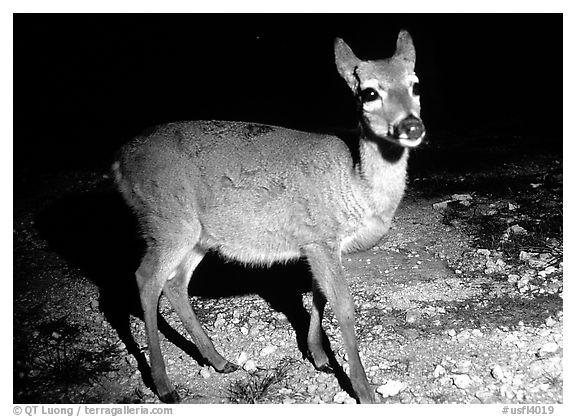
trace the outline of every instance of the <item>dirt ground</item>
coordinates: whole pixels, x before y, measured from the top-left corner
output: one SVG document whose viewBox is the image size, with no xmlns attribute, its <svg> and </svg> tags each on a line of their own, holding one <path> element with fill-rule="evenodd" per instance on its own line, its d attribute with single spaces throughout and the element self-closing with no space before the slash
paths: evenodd
<svg viewBox="0 0 576 417">
<path fill-rule="evenodd" d="M 563 309 L 562 150 L 541 147 L 547 138 L 491 137 L 480 136 L 456 140 L 446 136 L 419 149 L 411 156 L 409 189 L 388 236 L 374 249 L 343 258 L 356 308 L 356 325 L 362 360 L 379 403 L 563 403 Z M 148 353 L 134 277 L 142 247 L 134 232 L 134 221 L 113 188 L 104 164 L 98 167 L 37 175 L 24 171 L 15 173 L 14 236 L 14 403 L 159 403 L 152 388 L 147 361 Z M 329 306 L 323 323 L 330 343 L 335 374 L 320 373 L 302 356 L 311 300 L 309 268 L 301 262 L 269 269 L 244 268 L 209 255 L 198 268 L 190 290 L 192 305 L 221 354 L 244 368 L 226 376 L 200 364 L 197 352 L 171 307 L 162 299 L 160 311 L 163 317 L 161 343 L 169 375 L 184 403 L 353 403 L 346 374 L 348 366 L 337 324 Z"/>
</svg>

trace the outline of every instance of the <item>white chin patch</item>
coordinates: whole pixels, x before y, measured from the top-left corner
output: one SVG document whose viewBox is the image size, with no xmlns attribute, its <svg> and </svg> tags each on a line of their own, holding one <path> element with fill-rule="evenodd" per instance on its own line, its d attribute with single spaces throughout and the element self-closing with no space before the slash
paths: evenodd
<svg viewBox="0 0 576 417">
<path fill-rule="evenodd" d="M 400 138 L 398 140 L 399 144 L 405 147 L 410 148 L 418 146 L 422 141 L 423 140 L 423 136 L 420 137 L 420 138 L 413 140 L 414 139 Z"/>
</svg>

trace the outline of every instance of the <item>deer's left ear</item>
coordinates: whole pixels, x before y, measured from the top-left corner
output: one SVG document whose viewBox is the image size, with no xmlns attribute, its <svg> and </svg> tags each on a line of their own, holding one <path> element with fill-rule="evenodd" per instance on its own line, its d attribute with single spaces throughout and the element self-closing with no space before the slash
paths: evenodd
<svg viewBox="0 0 576 417">
<path fill-rule="evenodd" d="M 415 48 L 413 43 L 412 38 L 408 31 L 404 30 L 401 30 L 398 35 L 395 54 L 394 53 L 394 58 L 400 59 L 408 64 L 413 68 L 415 64 L 416 57 Z"/>
</svg>

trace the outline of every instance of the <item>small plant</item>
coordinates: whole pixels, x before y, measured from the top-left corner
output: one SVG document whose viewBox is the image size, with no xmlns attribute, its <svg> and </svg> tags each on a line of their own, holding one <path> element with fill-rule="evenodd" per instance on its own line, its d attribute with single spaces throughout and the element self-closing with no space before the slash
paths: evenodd
<svg viewBox="0 0 576 417">
<path fill-rule="evenodd" d="M 548 372 L 544 372 L 543 376 L 545 380 L 550 386 L 555 387 L 560 387 L 563 381 L 562 375 L 561 373 L 555 374 L 554 375 Z"/>
<path fill-rule="evenodd" d="M 44 336 L 39 344 L 28 354 L 32 367 L 36 372 L 35 378 L 37 383 L 44 383 L 61 386 L 67 386 L 71 384 L 80 384 L 92 382 L 103 374 L 116 370 L 114 363 L 115 358 L 121 353 L 117 344 L 106 340 L 100 342 L 96 350 L 86 350 L 79 343 L 79 335 L 85 330 L 71 323 L 64 317 L 44 324 L 40 327 L 41 333 Z"/>
<path fill-rule="evenodd" d="M 448 205 L 444 211 L 442 213 L 442 224 L 449 226 L 452 226 L 454 220 L 458 219 L 459 215 L 458 210 L 453 207 L 454 206 Z"/>
<path fill-rule="evenodd" d="M 43 377 L 58 384 L 80 384 L 93 381 L 102 374 L 116 370 L 113 361 L 114 356 L 118 355 L 118 348 L 114 345 L 110 345 L 102 346 L 98 352 L 94 352 L 79 348 L 76 348 L 65 343 L 60 343 L 46 349 L 43 354 L 37 357 L 34 362 L 41 372 Z"/>
<path fill-rule="evenodd" d="M 289 371 L 293 366 L 296 360 L 289 358 L 280 362 L 278 366 L 265 370 L 258 370 L 248 374 L 247 378 L 236 380 L 232 384 L 227 390 L 229 399 L 234 402 L 239 403 L 256 404 L 266 395 L 270 387 L 282 381 L 287 375 Z"/>
</svg>

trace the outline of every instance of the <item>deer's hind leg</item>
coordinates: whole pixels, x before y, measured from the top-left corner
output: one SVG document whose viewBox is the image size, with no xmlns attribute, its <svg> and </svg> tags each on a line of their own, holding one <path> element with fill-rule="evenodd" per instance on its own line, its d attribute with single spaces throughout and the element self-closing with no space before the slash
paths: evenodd
<svg viewBox="0 0 576 417">
<path fill-rule="evenodd" d="M 192 338 L 194 343 L 204 358 L 214 367 L 216 371 L 223 373 L 230 373 L 240 368 L 222 357 L 216 350 L 210 338 L 208 337 L 193 310 L 188 297 L 188 286 L 193 272 L 205 255 L 203 251 L 193 248 L 183 258 L 175 272 L 175 275 L 164 284 L 163 291 L 171 303 L 188 332 Z"/>
<path fill-rule="evenodd" d="M 158 395 L 161 401 L 168 403 L 179 402 L 179 397 L 166 373 L 165 365 L 161 351 L 158 332 L 158 303 L 163 288 L 171 273 L 178 264 L 173 261 L 174 250 L 166 248 L 153 247 L 148 249 L 136 273 L 148 341 L 150 360 L 151 375 Z"/>
<path fill-rule="evenodd" d="M 333 373 L 333 370 L 329 363 L 329 360 L 324 348 L 323 344 L 325 336 L 322 326 L 322 322 L 323 314 L 326 303 L 326 299 L 324 295 L 314 282 L 313 289 L 313 301 L 309 328 L 307 340 L 308 344 L 308 354 L 314 365 L 318 370 L 329 373 Z"/>
<path fill-rule="evenodd" d="M 220 372 L 230 372 L 237 367 L 225 360 L 214 348 L 212 343 L 202 328 L 188 301 L 188 284 L 192 273 L 205 254 L 195 249 L 202 227 L 198 224 L 183 228 L 180 223 L 175 229 L 174 224 L 154 218 L 147 220 L 148 249 L 136 273 L 149 346 L 151 374 L 159 398 L 164 402 L 172 403 L 179 401 L 179 396 L 167 376 L 158 336 L 158 309 L 159 297 L 163 291 L 175 309 L 201 354 Z"/>
</svg>

